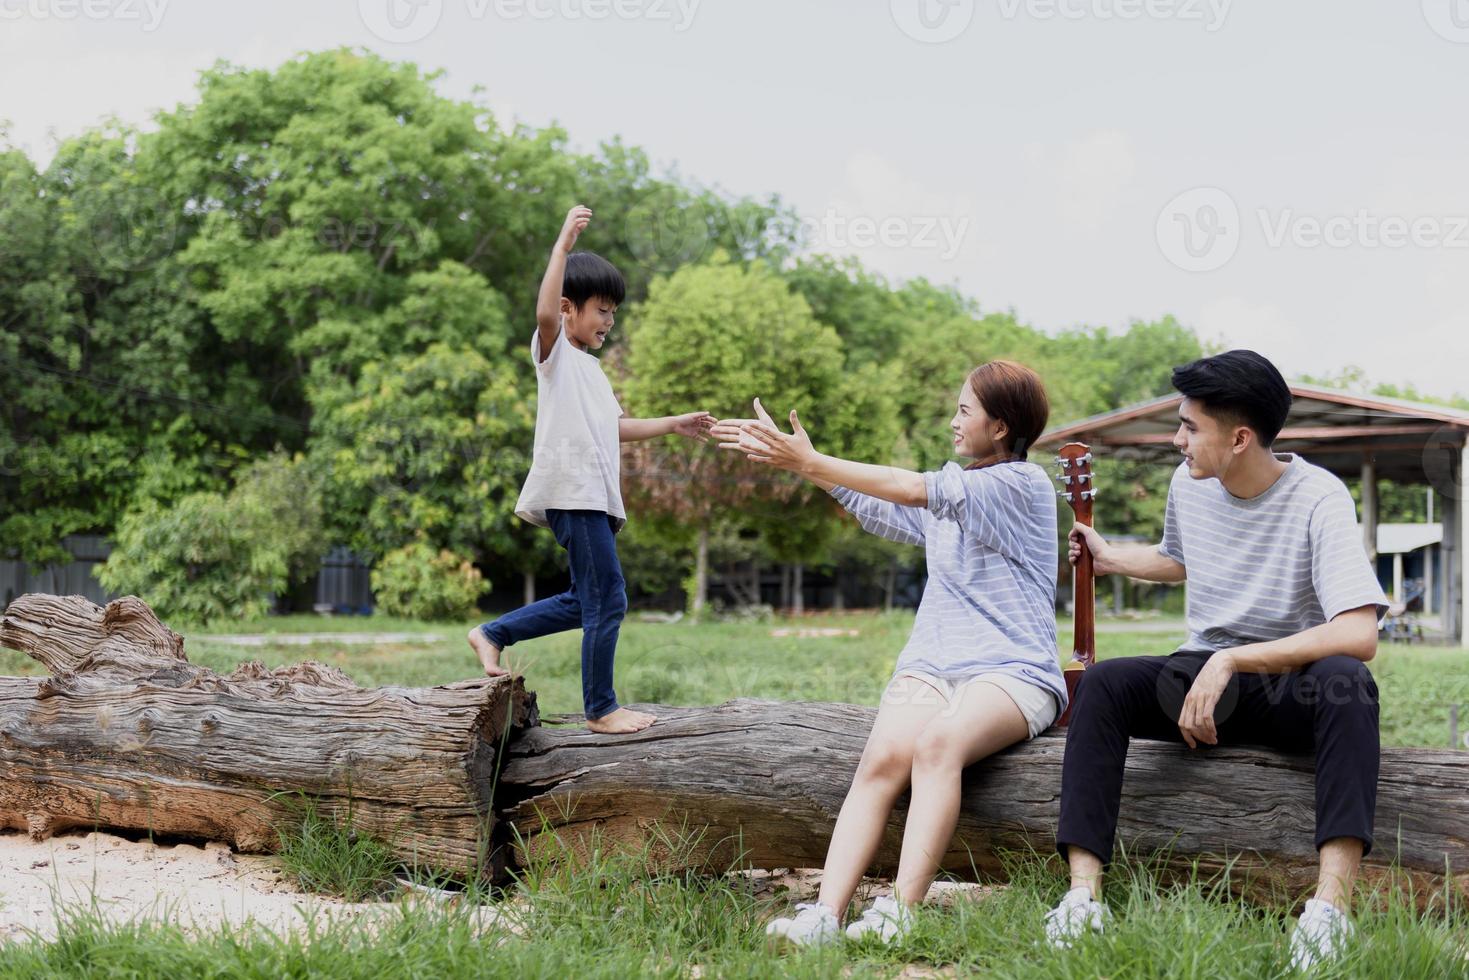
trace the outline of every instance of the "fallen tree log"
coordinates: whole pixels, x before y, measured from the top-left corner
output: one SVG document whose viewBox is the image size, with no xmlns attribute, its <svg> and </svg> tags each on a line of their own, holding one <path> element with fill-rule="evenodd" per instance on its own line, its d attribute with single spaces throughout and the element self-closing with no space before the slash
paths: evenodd
<svg viewBox="0 0 1469 980">
<path fill-rule="evenodd" d="M 594 848 L 625 847 L 647 852 L 651 862 L 667 870 L 819 866 L 876 711 L 844 704 L 736 700 L 710 709 L 639 705 L 660 715 L 654 727 L 633 736 L 601 736 L 581 728 L 537 727 L 524 731 L 508 748 L 495 803 L 499 818 L 518 838 L 516 862 L 524 864 L 539 854 L 584 856 Z M 1147 855 L 1165 877 L 1197 871 L 1210 878 L 1230 866 L 1230 888 L 1258 900 L 1294 902 L 1315 884 L 1313 759 L 1264 749 L 1233 747 L 1194 752 L 1181 745 L 1134 740 L 1128 757 L 1119 840 L 1132 855 Z M 1450 884 L 1469 894 L 1469 756 L 1446 750 L 1389 748 L 1382 751 L 1375 848 L 1363 864 L 1364 883 L 1412 883 L 1424 904 Z M 1065 735 L 1056 729 L 966 769 L 959 826 L 942 866 L 962 878 L 1004 878 L 999 850 L 1053 853 Z M 907 795 L 900 800 L 870 873 L 890 874 L 896 869 Z"/>
<path fill-rule="evenodd" d="M 656 870 L 809 867 L 822 865 L 832 828 L 875 715 L 874 709 L 842 704 L 740 700 L 702 709 L 643 705 L 660 716 L 656 726 L 635 735 L 598 735 L 578 725 L 539 725 L 534 695 L 506 677 L 436 687 L 360 689 L 338 670 L 313 662 L 271 671 L 250 662 L 225 678 L 186 661 L 182 641 L 135 598 L 121 599 L 102 609 L 81 598 L 29 595 L 14 601 L 0 622 L 0 645 L 29 653 L 52 671 L 48 678 L 0 678 L 0 825 L 25 829 L 39 837 L 72 827 L 121 828 L 226 841 L 245 851 L 274 848 L 277 829 L 294 818 L 292 795 L 312 796 L 326 814 L 388 841 L 405 861 L 493 876 L 542 855 L 583 857 L 596 848 L 631 847 Z M 1163 875 L 1231 871 L 1230 888 L 1262 901 L 1295 901 L 1315 883 L 1313 760 L 1257 748 L 1218 748 L 1196 753 L 1178 745 L 1135 740 L 1129 753 L 1119 839 L 1131 854 L 1150 857 Z M 1424 904 L 1447 886 L 1469 894 L 1469 756 L 1444 749 L 1386 749 L 1382 752 L 1375 849 L 1363 866 L 1367 885 L 1392 879 L 1412 885 Z M 960 823 L 942 866 L 962 878 L 1004 878 L 1003 851 L 1053 852 L 1064 737 L 1054 730 L 965 770 Z M 907 797 L 900 800 L 870 873 L 889 874 L 896 868 Z"/>
<path fill-rule="evenodd" d="M 360 688 L 337 668 L 310 662 L 273 670 L 251 661 L 225 677 L 187 661 L 183 639 L 160 622 L 145 603 L 130 596 L 99 607 L 83 598 L 29 594 L 12 602 L 0 623 L 0 646 L 28 653 L 51 671 L 46 678 L 0 678 L 0 826 L 25 829 L 38 839 L 73 827 L 125 829 L 226 841 L 243 851 L 263 851 L 276 846 L 278 829 L 299 818 L 301 796 L 309 797 L 321 813 L 388 842 L 404 861 L 460 872 L 493 872 L 491 791 L 501 745 L 514 727 L 535 724 L 535 700 L 518 679 L 488 678 L 430 688 Z"/>
</svg>

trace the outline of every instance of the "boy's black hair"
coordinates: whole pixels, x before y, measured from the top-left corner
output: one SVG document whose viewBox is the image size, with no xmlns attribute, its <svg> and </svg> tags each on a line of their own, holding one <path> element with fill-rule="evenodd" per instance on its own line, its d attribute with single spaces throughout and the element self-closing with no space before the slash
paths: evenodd
<svg viewBox="0 0 1469 980">
<path fill-rule="evenodd" d="M 591 298 L 604 298 L 620 306 L 626 295 L 626 284 L 621 272 L 611 263 L 593 252 L 573 252 L 567 258 L 562 289 L 563 297 L 570 300 L 578 311 Z"/>
<path fill-rule="evenodd" d="M 1173 369 L 1171 383 L 1182 394 L 1199 402 L 1211 416 L 1251 427 L 1263 447 L 1270 447 L 1286 421 L 1292 398 L 1289 386 L 1278 370 L 1268 359 L 1253 351 L 1241 349 L 1203 358 Z"/>
</svg>

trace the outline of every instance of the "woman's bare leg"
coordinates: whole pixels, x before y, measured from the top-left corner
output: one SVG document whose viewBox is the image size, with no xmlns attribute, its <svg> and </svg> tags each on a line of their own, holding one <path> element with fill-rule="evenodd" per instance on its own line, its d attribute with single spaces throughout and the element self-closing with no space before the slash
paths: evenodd
<svg viewBox="0 0 1469 980">
<path fill-rule="evenodd" d="M 883 696 L 878 715 L 837 820 L 827 854 L 818 901 L 832 909 L 840 921 L 880 843 L 895 801 L 909 785 L 916 739 L 927 724 L 946 709 L 946 702 L 934 688 L 916 678 L 901 677 L 893 679 Z"/>
<path fill-rule="evenodd" d="M 1027 737 L 1028 725 L 1016 703 L 997 685 L 977 681 L 962 688 L 950 710 L 931 720 L 916 737 L 911 775 L 912 792 L 895 886 L 896 895 L 907 905 L 916 905 L 926 896 L 955 832 L 960 804 L 962 771 L 965 767 Z"/>
</svg>

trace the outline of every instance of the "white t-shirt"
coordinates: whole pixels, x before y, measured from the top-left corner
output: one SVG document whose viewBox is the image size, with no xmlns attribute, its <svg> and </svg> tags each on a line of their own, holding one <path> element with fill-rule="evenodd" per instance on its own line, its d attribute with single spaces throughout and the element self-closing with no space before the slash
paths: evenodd
<svg viewBox="0 0 1469 980">
<path fill-rule="evenodd" d="M 1388 604 L 1365 551 L 1353 501 L 1342 480 L 1296 455 L 1276 454 L 1288 467 L 1271 487 L 1249 500 L 1233 497 L 1217 478 L 1193 480 L 1185 462 L 1175 471 L 1169 490 L 1160 553 L 1184 565 L 1187 578 L 1187 618 L 1190 635 L 1182 650 L 1211 651 L 1287 637 L 1324 623 L 1347 610 L 1373 605 L 1381 618 Z"/>
<path fill-rule="evenodd" d="M 624 414 L 597 357 L 574 347 L 559 327 L 551 352 L 541 361 L 539 330 L 532 336 L 531 355 L 538 375 L 538 406 L 532 465 L 516 506 L 516 515 L 537 526 L 547 527 L 546 509 L 602 511 L 614 517 L 615 529 L 621 529 L 626 517 L 620 492 L 620 459 L 619 418 Z"/>
</svg>

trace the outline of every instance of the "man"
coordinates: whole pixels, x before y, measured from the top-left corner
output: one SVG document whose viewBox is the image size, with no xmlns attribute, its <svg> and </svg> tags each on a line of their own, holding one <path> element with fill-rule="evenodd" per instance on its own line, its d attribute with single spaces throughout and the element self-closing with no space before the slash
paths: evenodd
<svg viewBox="0 0 1469 980">
<path fill-rule="evenodd" d="M 1365 556 L 1352 497 L 1339 479 L 1297 456 L 1275 454 L 1271 448 L 1292 403 L 1288 386 L 1272 363 L 1252 351 L 1235 350 L 1174 369 L 1173 386 L 1184 395 L 1173 443 L 1185 456 L 1170 485 L 1162 543 L 1154 546 L 1116 547 L 1080 523 L 1071 532 L 1071 560 L 1075 562 L 1084 539 L 1098 572 L 1163 582 L 1188 581 L 1187 642 L 1171 656 L 1115 658 L 1089 667 L 1077 694 L 1064 758 L 1058 849 L 1071 868 L 1071 889 L 1045 920 L 1048 939 L 1064 948 L 1088 931 L 1103 929 L 1102 871 L 1112 854 L 1129 738 L 1184 741 L 1192 749 L 1221 744 L 1261 744 L 1316 755 L 1316 844 L 1320 858 L 1319 882 L 1292 936 L 1292 962 L 1299 969 L 1339 955 L 1353 931 L 1348 916 L 1352 886 L 1361 857 L 1371 849 L 1379 754 L 1377 689 L 1365 663 L 1375 655 L 1379 620 L 1387 601 Z"/>
</svg>

